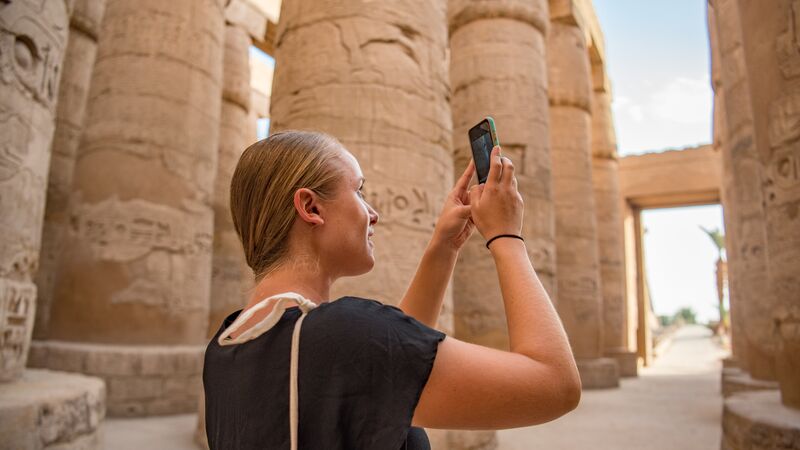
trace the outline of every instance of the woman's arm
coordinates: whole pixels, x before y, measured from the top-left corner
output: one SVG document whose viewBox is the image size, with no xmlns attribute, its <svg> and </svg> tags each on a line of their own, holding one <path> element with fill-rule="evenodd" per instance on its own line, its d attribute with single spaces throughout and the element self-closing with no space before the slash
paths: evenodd
<svg viewBox="0 0 800 450">
<path fill-rule="evenodd" d="M 427 325 L 432 328 L 436 327 L 440 313 L 446 288 L 452 275 L 459 251 L 446 244 L 441 243 L 434 239 L 428 245 L 422 257 L 415 275 L 405 295 L 398 305 L 404 313 Z"/>
</svg>

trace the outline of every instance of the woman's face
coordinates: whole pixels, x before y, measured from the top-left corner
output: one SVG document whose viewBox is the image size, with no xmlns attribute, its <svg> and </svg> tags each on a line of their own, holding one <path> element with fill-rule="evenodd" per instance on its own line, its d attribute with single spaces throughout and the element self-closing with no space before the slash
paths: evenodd
<svg viewBox="0 0 800 450">
<path fill-rule="evenodd" d="M 326 203 L 325 227 L 322 231 L 322 250 L 326 255 L 321 255 L 329 264 L 328 269 L 340 276 L 355 276 L 369 272 L 374 265 L 374 245 L 370 238 L 379 217 L 377 212 L 369 205 L 363 195 L 363 187 L 364 177 L 358 162 L 352 154 L 343 149 L 342 156 L 338 161 L 342 175 L 335 197 Z"/>
</svg>

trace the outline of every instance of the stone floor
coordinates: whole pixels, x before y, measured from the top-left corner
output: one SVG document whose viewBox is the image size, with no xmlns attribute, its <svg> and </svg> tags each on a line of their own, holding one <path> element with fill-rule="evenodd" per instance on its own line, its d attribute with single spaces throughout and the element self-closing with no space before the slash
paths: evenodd
<svg viewBox="0 0 800 450">
<path fill-rule="evenodd" d="M 642 370 L 639 378 L 623 379 L 621 388 L 616 390 L 584 391 L 578 409 L 557 421 L 534 427 L 499 431 L 500 450 L 561 449 L 623 450 L 630 449 L 667 450 L 720 449 L 722 399 L 720 392 L 721 359 L 728 353 L 714 342 L 708 329 L 700 326 L 687 326 L 677 331 L 671 344 L 653 366 Z"/>
<path fill-rule="evenodd" d="M 500 450 L 563 449 L 624 450 L 629 449 L 668 450 L 719 449 L 721 401 L 719 381 L 721 364 L 720 360 L 727 353 L 711 339 L 711 334 L 705 327 L 689 326 L 678 330 L 670 346 L 652 367 L 644 369 L 638 379 L 623 379 L 621 389 L 584 392 L 580 406 L 572 413 L 556 421 L 535 427 L 499 431 Z M 120 450 L 154 448 L 169 450 L 198 450 L 191 439 L 197 419 L 193 414 L 153 419 L 108 419 L 105 424 L 106 450 Z"/>
</svg>

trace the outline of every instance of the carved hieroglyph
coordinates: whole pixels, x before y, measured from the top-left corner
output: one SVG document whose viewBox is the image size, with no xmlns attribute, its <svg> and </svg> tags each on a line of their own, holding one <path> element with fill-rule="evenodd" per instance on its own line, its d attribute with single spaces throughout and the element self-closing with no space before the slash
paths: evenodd
<svg viewBox="0 0 800 450">
<path fill-rule="evenodd" d="M 590 109 L 591 81 L 588 52 L 584 34 L 577 26 L 553 20 L 548 37 L 548 56 L 550 109 L 550 131 L 554 198 L 556 217 L 556 231 L 558 287 L 558 311 L 567 332 L 576 358 L 587 359 L 600 357 L 603 353 L 603 318 L 597 238 L 597 222 L 593 197 L 590 147 L 591 123 Z"/>
<path fill-rule="evenodd" d="M 450 156 L 451 124 L 446 47 L 446 1 L 372 2 L 367 8 L 359 1 L 297 0 L 284 3 L 276 39 L 276 66 L 271 103 L 272 130 L 311 129 L 327 132 L 338 138 L 358 159 L 366 178 L 365 188 L 367 201 L 380 213 L 374 239 L 375 268 L 363 277 L 341 279 L 330 295 L 362 295 L 395 305 L 402 298 L 430 237 L 438 212 L 453 181 L 453 164 Z"/>
<path fill-rule="evenodd" d="M 90 92 L 84 131 L 76 157 L 69 206 L 68 229 L 61 254 L 50 320 L 50 339 L 109 344 L 198 344 L 205 341 L 208 319 L 213 231 L 212 199 L 217 163 L 224 29 L 223 10 L 218 0 L 180 0 L 135 2 L 109 1 L 103 20 Z"/>
<path fill-rule="evenodd" d="M 555 227 L 552 201 L 548 125 L 547 71 L 545 49 L 545 36 L 549 22 L 548 5 L 546 0 L 527 1 L 481 2 L 451 0 L 449 6 L 451 65 L 450 69 L 454 131 L 453 140 L 456 176 L 460 175 L 472 157 L 467 131 L 486 116 L 492 116 L 497 124 L 499 138 L 504 154 L 514 162 L 520 192 L 525 202 L 523 233 L 531 260 L 543 285 L 550 295 L 554 297 L 555 249 Z M 501 293 L 492 256 L 485 246 L 486 239 L 477 232 L 463 249 L 454 276 L 456 327 L 459 338 L 497 348 L 508 348 L 508 334 Z"/>
<path fill-rule="evenodd" d="M 0 135 L 2 139 L 0 156 L 0 269 L 0 382 L 17 378 L 24 368 L 31 336 L 35 306 L 36 288 L 32 281 L 38 265 L 50 153 L 59 80 L 68 30 L 68 14 L 65 2 L 58 0 L 13 0 L 0 3 Z"/>
<path fill-rule="evenodd" d="M 225 32 L 225 44 L 223 69 L 222 104 L 218 153 L 218 166 L 214 194 L 214 232 L 213 259 L 211 279 L 211 296 L 208 334 L 212 335 L 216 333 L 225 317 L 232 312 L 243 307 L 247 303 L 248 289 L 254 284 L 252 271 L 247 265 L 241 243 L 233 225 L 230 208 L 230 181 L 240 155 L 249 144 L 250 124 L 248 117 L 251 96 L 249 58 L 250 37 L 245 29 L 235 25 L 227 24 Z"/>
<path fill-rule="evenodd" d="M 89 87 L 96 54 L 97 36 L 107 0 L 81 0 L 74 3 L 70 19 L 70 29 L 59 90 L 59 97 L 56 112 L 56 127 L 51 148 L 51 155 L 39 267 L 35 280 L 37 287 L 37 303 L 34 336 L 37 340 L 46 338 L 53 287 L 57 271 L 57 264 L 61 243 L 67 224 L 67 209 L 75 156 L 83 127 Z"/>
</svg>

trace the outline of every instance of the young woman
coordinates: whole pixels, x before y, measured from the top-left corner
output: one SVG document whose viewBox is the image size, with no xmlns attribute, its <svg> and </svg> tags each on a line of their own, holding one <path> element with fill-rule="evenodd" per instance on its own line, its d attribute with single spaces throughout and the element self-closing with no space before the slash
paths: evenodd
<svg viewBox="0 0 800 450">
<path fill-rule="evenodd" d="M 430 449 L 423 427 L 445 429 L 502 429 L 544 423 L 577 407 L 582 386 L 563 327 L 530 262 L 522 237 L 523 204 L 511 161 L 494 148 L 487 182 L 467 189 L 475 168 L 471 161 L 446 200 L 411 286 L 397 307 L 354 296 L 329 299 L 330 287 L 339 277 L 364 275 L 374 267 L 372 235 L 379 216 L 362 195 L 364 180 L 358 161 L 332 136 L 314 132 L 289 131 L 277 133 L 248 147 L 242 154 L 231 181 L 231 213 L 249 265 L 254 270 L 256 285 L 245 309 L 231 313 L 207 347 L 204 369 L 207 435 L 211 449 L 315 449 L 367 450 Z M 435 329 L 445 290 L 460 249 L 476 228 L 486 240 L 496 265 L 508 323 L 510 352 L 462 342 Z"/>
</svg>

